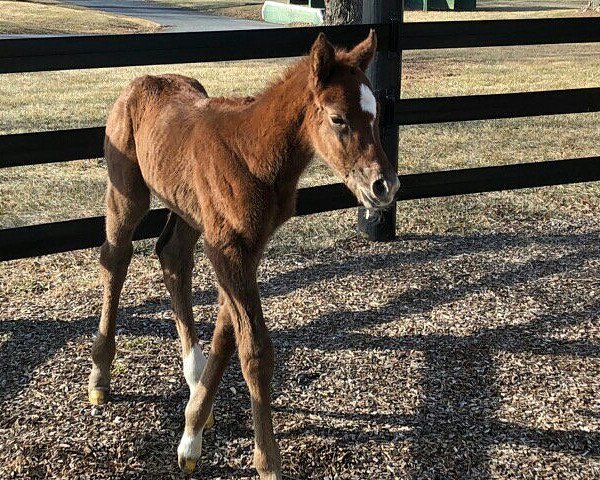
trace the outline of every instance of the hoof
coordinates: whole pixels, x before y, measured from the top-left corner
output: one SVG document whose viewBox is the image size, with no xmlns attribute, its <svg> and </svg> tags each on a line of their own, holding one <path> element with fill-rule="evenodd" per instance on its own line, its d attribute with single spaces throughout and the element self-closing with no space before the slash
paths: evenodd
<svg viewBox="0 0 600 480">
<path fill-rule="evenodd" d="M 190 458 L 185 458 L 180 456 L 178 459 L 179 466 L 183 473 L 190 475 L 194 473 L 195 469 L 196 469 L 197 461 Z"/>
<path fill-rule="evenodd" d="M 262 471 L 258 470 L 260 480 L 282 480 L 282 476 L 281 472 L 267 471 Z"/>
<path fill-rule="evenodd" d="M 205 423 L 204 427 L 205 431 L 206 429 L 210 429 L 214 427 L 215 423 L 214 415 L 212 411 L 211 412 Z"/>
<path fill-rule="evenodd" d="M 193 473 L 199 458 L 201 457 L 203 432 L 201 430 L 196 433 L 190 433 L 184 432 L 178 447 L 177 449 L 178 463 L 179 467 L 184 473 L 189 474 Z"/>
<path fill-rule="evenodd" d="M 88 395 L 89 400 L 92 405 L 102 405 L 108 402 L 108 391 L 104 389 L 98 389 L 96 388 L 89 390 Z"/>
</svg>

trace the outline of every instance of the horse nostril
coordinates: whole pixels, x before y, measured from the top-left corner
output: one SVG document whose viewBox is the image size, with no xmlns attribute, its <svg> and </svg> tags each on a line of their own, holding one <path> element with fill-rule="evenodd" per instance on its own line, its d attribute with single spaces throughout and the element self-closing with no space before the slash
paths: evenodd
<svg viewBox="0 0 600 480">
<path fill-rule="evenodd" d="M 375 196 L 379 198 L 384 196 L 388 193 L 388 188 L 387 184 L 384 179 L 379 179 L 375 181 L 374 181 L 372 185 L 372 191 Z"/>
</svg>

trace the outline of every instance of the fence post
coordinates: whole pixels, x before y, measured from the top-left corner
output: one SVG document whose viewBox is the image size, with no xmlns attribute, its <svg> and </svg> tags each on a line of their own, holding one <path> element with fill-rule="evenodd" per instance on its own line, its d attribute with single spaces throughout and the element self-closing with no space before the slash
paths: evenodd
<svg viewBox="0 0 600 480">
<path fill-rule="evenodd" d="M 381 121 L 390 120 L 390 108 L 393 108 L 393 102 L 400 99 L 401 51 L 397 48 L 398 33 L 403 21 L 403 0 L 365 0 L 363 4 L 363 17 L 362 22 L 365 24 L 384 23 L 391 25 L 391 42 L 397 43 L 390 45 L 390 51 L 382 51 L 377 53 L 368 71 L 368 75 L 382 108 Z M 396 202 L 393 202 L 389 207 L 375 214 L 367 214 L 367 209 L 359 206 L 358 213 L 358 229 L 371 241 L 388 241 L 395 238 L 396 216 Z M 381 135 L 382 145 L 391 163 L 397 170 L 398 158 L 399 127 L 387 125 L 381 129 Z"/>
</svg>

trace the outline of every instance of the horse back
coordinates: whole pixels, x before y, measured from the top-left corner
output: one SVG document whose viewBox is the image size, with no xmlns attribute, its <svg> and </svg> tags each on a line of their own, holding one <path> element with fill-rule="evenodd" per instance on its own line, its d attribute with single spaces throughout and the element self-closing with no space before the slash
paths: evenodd
<svg viewBox="0 0 600 480">
<path fill-rule="evenodd" d="M 184 111 L 189 105 L 205 101 L 208 97 L 205 89 L 196 79 L 174 74 L 168 74 L 159 76 L 148 75 L 136 78 L 121 92 L 110 112 L 107 120 L 105 142 L 105 152 L 108 158 L 110 152 L 114 149 L 126 154 L 131 160 L 138 159 L 140 152 L 140 144 L 159 127 L 168 130 L 174 128 L 168 117 L 185 117 L 186 115 L 177 115 L 177 110 Z"/>
</svg>

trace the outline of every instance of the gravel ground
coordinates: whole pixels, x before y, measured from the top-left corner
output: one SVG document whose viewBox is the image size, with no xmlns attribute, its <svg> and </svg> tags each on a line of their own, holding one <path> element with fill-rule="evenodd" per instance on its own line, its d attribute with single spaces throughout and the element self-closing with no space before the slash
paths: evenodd
<svg viewBox="0 0 600 480">
<path fill-rule="evenodd" d="M 287 479 L 490 479 L 600 479 L 600 219 L 589 216 L 575 221 L 496 225 L 498 229 L 475 235 L 405 235 L 389 244 L 372 244 L 350 237 L 316 253 L 266 257 L 261 270 L 261 288 L 277 354 L 277 367 L 273 386 L 275 427 Z M 177 338 L 157 262 L 143 243 L 138 250 L 124 294 L 118 332 L 118 353 L 114 368 L 114 403 L 94 408 L 85 401 L 89 354 L 99 308 L 100 289 L 96 276 L 96 250 L 3 264 L 0 271 L 0 478 L 155 479 L 183 478 L 176 466 L 176 446 L 182 430 L 187 388 L 181 371 Z M 252 436 L 248 394 L 236 362 L 228 370 L 216 401 L 217 427 L 206 434 L 204 453 L 197 478 L 254 479 L 251 463 Z M 199 257 L 195 279 L 195 308 L 201 340 L 208 340 L 214 324 L 216 295 L 205 259 Z"/>
</svg>

